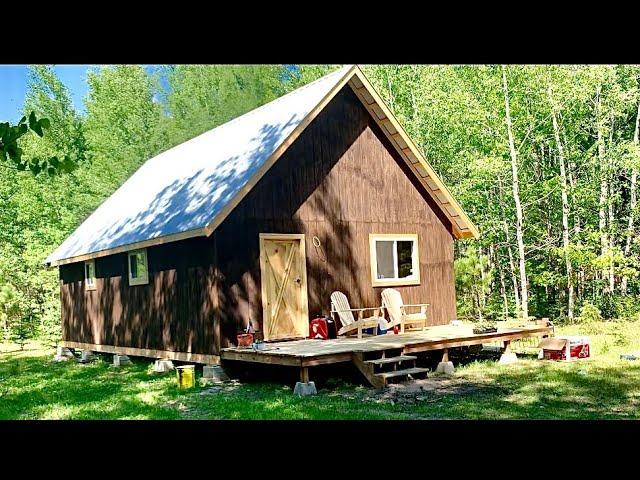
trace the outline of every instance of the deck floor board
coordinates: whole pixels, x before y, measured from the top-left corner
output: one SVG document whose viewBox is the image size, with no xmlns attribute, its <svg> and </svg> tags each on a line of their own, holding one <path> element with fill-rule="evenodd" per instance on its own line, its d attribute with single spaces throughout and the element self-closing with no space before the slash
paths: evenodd
<svg viewBox="0 0 640 480">
<path fill-rule="evenodd" d="M 349 354 L 371 352 L 394 349 L 400 349 L 403 353 L 436 350 L 459 346 L 506 341 L 533 336 L 550 335 L 553 329 L 547 327 L 530 327 L 502 328 L 493 333 L 474 334 L 471 328 L 445 325 L 429 327 L 423 331 L 413 331 L 402 334 L 390 334 L 360 338 L 348 337 L 326 340 L 306 339 L 265 343 L 265 350 L 254 350 L 250 347 L 233 347 L 222 349 L 221 354 L 222 359 L 290 365 L 298 360 L 302 364 L 314 359 L 324 359 L 323 363 L 333 363 L 330 358 L 335 357 L 336 363 L 347 360 Z"/>
</svg>

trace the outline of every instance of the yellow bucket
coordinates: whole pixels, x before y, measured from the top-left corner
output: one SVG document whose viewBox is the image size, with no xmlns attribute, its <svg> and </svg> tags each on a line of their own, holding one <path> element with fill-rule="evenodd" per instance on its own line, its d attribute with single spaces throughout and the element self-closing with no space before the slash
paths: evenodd
<svg viewBox="0 0 640 480">
<path fill-rule="evenodd" d="M 195 365 L 188 365 L 186 366 L 181 366 L 176 368 L 178 387 L 183 388 L 190 388 L 194 387 L 195 383 Z"/>
</svg>

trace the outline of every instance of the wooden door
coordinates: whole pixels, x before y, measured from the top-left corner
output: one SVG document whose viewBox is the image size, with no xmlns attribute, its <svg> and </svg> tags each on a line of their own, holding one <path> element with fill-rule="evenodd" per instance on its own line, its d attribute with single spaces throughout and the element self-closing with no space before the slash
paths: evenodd
<svg viewBox="0 0 640 480">
<path fill-rule="evenodd" d="M 276 340 L 294 338 L 306 338 L 309 333 L 309 325 L 307 301 L 305 242 L 304 234 L 260 234 L 260 251 L 261 285 L 263 312 L 263 332 L 265 340 Z"/>
</svg>

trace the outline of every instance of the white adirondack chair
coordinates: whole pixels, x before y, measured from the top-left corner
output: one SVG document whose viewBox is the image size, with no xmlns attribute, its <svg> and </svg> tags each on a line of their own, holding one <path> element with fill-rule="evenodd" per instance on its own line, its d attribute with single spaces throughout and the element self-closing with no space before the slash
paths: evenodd
<svg viewBox="0 0 640 480">
<path fill-rule="evenodd" d="M 419 328 L 423 330 L 427 327 L 427 309 L 430 304 L 404 304 L 401 295 L 399 291 L 391 288 L 383 289 L 381 294 L 383 307 L 388 313 L 392 324 L 400 324 L 400 332 L 404 333 L 406 327 L 411 328 Z M 417 313 L 408 313 L 407 308 L 418 308 L 421 310 Z"/>
<path fill-rule="evenodd" d="M 344 335 L 357 332 L 357 337 L 362 339 L 362 333 L 363 329 L 374 328 L 374 335 L 377 335 L 377 328 L 380 324 L 381 328 L 388 329 L 391 325 L 380 315 L 381 307 L 352 309 L 349 304 L 347 297 L 342 292 L 336 291 L 331 294 L 331 314 L 334 318 L 336 313 L 342 326 L 337 333 L 339 335 Z M 364 311 L 373 311 L 373 316 L 364 318 Z M 358 315 L 357 321 L 354 316 L 355 311 Z"/>
</svg>

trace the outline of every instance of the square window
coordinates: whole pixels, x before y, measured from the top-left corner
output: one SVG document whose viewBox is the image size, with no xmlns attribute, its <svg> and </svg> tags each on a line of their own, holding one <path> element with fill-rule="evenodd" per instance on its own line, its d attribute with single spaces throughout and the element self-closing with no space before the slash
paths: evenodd
<svg viewBox="0 0 640 480">
<path fill-rule="evenodd" d="M 416 285 L 420 283 L 420 279 L 417 235 L 409 234 L 370 234 L 370 246 L 372 281 L 373 286 Z"/>
<path fill-rule="evenodd" d="M 142 249 L 128 252 L 129 285 L 140 285 L 148 283 L 148 266 L 146 249 Z"/>
</svg>

